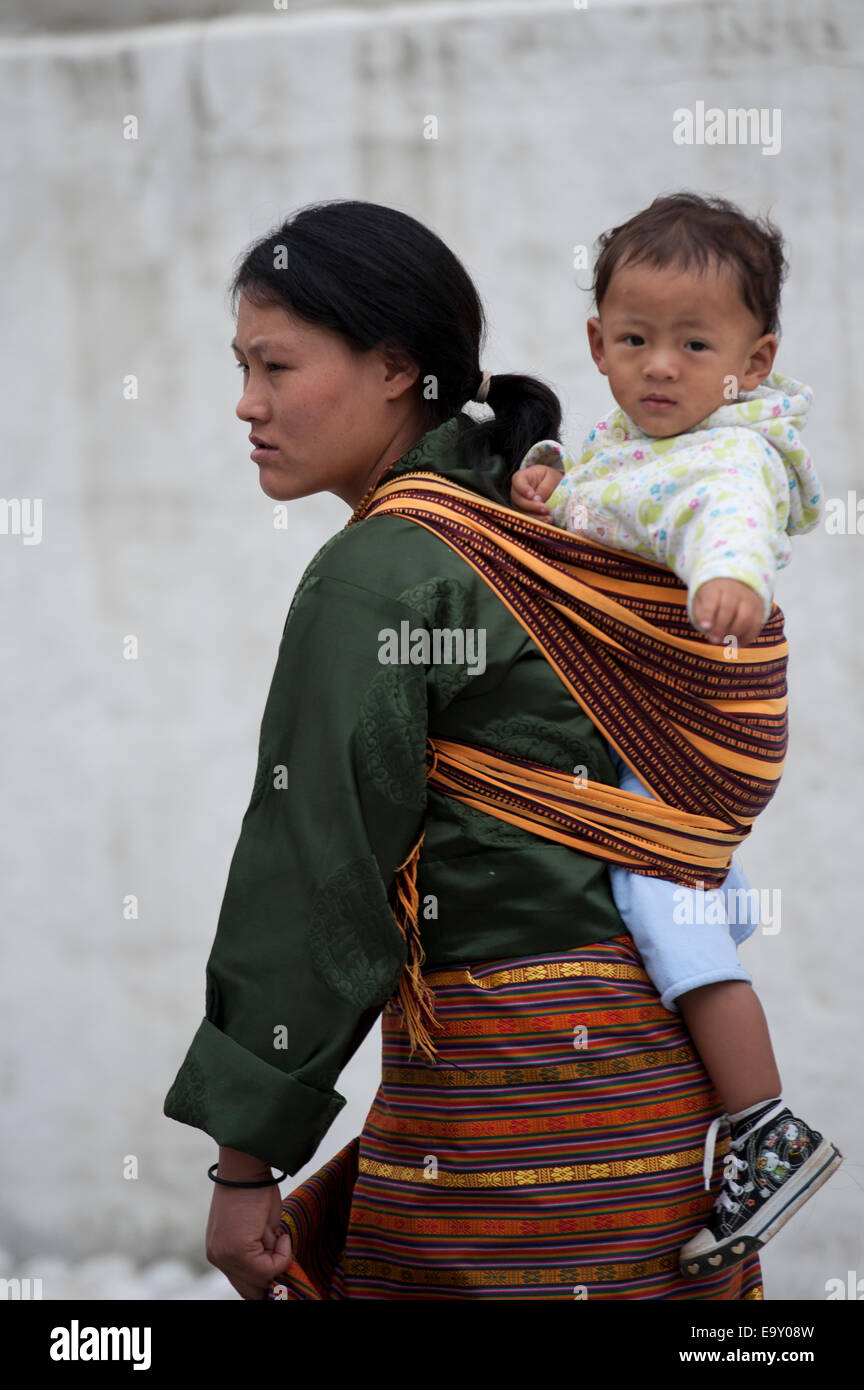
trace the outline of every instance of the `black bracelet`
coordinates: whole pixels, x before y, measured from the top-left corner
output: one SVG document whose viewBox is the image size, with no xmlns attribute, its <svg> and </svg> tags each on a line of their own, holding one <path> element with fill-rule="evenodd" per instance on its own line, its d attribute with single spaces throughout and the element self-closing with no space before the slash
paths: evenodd
<svg viewBox="0 0 864 1390">
<path fill-rule="evenodd" d="M 208 1175 L 213 1181 L 222 1185 L 244 1188 L 255 1188 L 273 1185 L 277 1185 L 288 1176 L 287 1171 L 283 1173 L 278 1177 L 265 1180 L 250 1181 L 246 1182 L 241 1181 L 229 1180 L 216 1176 L 213 1170 L 218 1167 L 218 1161 L 208 1169 Z"/>
</svg>

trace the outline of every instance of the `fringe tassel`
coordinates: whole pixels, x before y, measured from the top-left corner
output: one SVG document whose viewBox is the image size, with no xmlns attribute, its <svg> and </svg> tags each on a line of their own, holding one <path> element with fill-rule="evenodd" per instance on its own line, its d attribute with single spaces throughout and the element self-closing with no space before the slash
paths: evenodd
<svg viewBox="0 0 864 1390">
<path fill-rule="evenodd" d="M 416 883 L 420 849 L 425 833 L 425 829 L 406 860 L 397 870 L 395 881 L 396 898 L 394 917 L 406 941 L 408 948 L 408 960 L 401 976 L 397 992 L 402 1008 L 402 1020 L 407 1029 L 411 1045 L 409 1056 L 413 1055 L 418 1048 L 424 1052 L 430 1061 L 434 1061 L 437 1056 L 433 1041 L 424 1022 L 424 1014 L 431 1026 L 441 1027 L 434 1013 L 434 994 L 421 976 L 421 968 L 426 958 L 421 943 L 418 921 L 419 898 Z"/>
</svg>

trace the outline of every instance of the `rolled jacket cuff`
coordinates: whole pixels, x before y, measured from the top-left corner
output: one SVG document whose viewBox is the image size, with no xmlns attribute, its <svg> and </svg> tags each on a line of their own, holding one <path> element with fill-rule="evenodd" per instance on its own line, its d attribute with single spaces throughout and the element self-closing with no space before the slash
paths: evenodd
<svg viewBox="0 0 864 1390">
<path fill-rule="evenodd" d="M 346 1102 L 336 1091 L 323 1092 L 272 1066 L 215 1027 L 206 1017 L 201 1023 L 165 1101 L 163 1111 L 167 1117 L 203 1130 L 222 1146 L 233 1148 L 294 1175 L 311 1159 L 329 1127 Z"/>
</svg>

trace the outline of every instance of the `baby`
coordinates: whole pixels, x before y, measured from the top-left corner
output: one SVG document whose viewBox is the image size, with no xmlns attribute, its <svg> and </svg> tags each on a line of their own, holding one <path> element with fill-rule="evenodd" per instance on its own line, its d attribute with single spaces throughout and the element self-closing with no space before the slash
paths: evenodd
<svg viewBox="0 0 864 1390">
<path fill-rule="evenodd" d="M 790 561 L 788 536 L 814 529 L 823 508 L 819 479 L 800 437 L 813 393 L 804 385 L 773 371 L 781 284 L 786 269 L 781 235 L 768 220 L 752 220 L 726 200 L 682 193 L 656 199 L 650 207 L 601 237 L 593 285 L 597 315 L 587 320 L 591 354 L 619 406 L 594 425 L 577 462 L 551 439 L 533 445 L 512 478 L 511 505 L 601 542 L 661 562 L 687 584 L 690 622 L 713 644 L 727 643 L 730 657 L 757 637 L 771 611 L 775 571 Z M 728 921 L 725 904 L 746 901 L 747 882 L 735 857 L 723 889 L 705 894 L 609 865 L 614 900 L 667 1009 L 681 1012 L 727 1114 L 710 1125 L 703 1172 L 709 1186 L 717 1127 L 726 1118 L 731 1131 L 723 1184 L 707 1224 L 680 1251 L 681 1271 L 696 1278 L 731 1267 L 765 1244 L 843 1162 L 838 1150 L 785 1106 L 764 1013 L 736 951 L 759 921 Z M 610 747 L 622 790 L 653 795 Z M 692 913 L 680 911 L 689 896 Z"/>
</svg>

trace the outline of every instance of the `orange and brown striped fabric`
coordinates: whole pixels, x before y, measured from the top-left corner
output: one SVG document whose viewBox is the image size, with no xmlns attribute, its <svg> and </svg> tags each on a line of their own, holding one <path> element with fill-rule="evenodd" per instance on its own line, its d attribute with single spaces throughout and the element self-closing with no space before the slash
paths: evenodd
<svg viewBox="0 0 864 1390">
<path fill-rule="evenodd" d="M 403 517 L 431 531 L 463 557 L 508 607 L 599 730 L 654 793 L 653 800 L 465 742 L 429 739 L 428 786 L 529 831 L 639 872 L 699 888 L 720 887 L 728 872 L 732 855 L 776 790 L 787 750 L 786 643 L 781 609 L 776 605 L 755 643 L 738 651 L 708 643 L 689 623 L 686 586 L 663 565 L 614 550 L 492 501 L 431 471 L 406 474 L 377 488 L 356 520 L 388 515 Z M 396 916 L 411 945 L 410 973 L 402 993 L 410 1030 L 430 1043 L 419 1015 L 432 1009 L 418 972 L 422 959 L 416 932 L 416 870 L 422 836 L 398 872 Z"/>
</svg>

